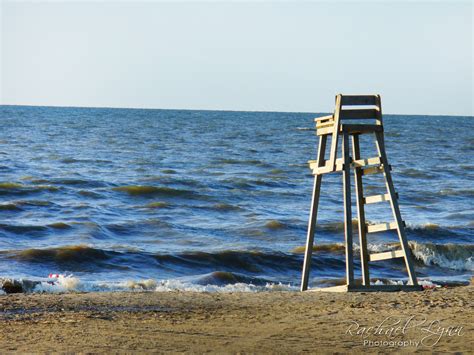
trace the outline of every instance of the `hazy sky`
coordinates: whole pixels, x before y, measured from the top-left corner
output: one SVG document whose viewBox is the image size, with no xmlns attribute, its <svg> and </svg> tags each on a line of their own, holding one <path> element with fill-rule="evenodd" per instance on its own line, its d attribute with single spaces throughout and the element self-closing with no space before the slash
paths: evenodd
<svg viewBox="0 0 474 355">
<path fill-rule="evenodd" d="M 390 113 L 473 115 L 473 1 L 415 2 L 257 2 L 81 2 L 11 1 L 3 0 L 1 8 L 1 97 L 4 104 L 248 110 L 325 112 L 333 110 L 335 93 L 382 93 L 384 111 Z"/>
</svg>

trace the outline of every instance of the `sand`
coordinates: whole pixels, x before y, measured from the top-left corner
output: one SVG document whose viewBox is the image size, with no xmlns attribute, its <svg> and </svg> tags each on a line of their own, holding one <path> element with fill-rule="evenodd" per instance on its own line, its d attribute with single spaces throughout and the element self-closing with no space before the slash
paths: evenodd
<svg viewBox="0 0 474 355">
<path fill-rule="evenodd" d="M 474 286 L 467 286 L 406 293 L 321 293 L 311 292 L 227 293 L 161 292 L 92 293 L 72 294 L 13 294 L 0 296 L 0 351 L 39 352 L 55 351 L 66 352 L 149 352 L 277 353 L 368 352 L 412 351 L 423 352 L 471 352 L 474 347 L 472 317 Z"/>
</svg>

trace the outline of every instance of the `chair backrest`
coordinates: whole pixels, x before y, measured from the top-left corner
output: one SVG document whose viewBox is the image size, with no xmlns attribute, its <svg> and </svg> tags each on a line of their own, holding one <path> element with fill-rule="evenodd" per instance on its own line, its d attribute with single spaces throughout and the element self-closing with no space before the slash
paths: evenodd
<svg viewBox="0 0 474 355">
<path fill-rule="evenodd" d="M 336 111 L 339 111 L 339 120 L 359 120 L 374 119 L 376 125 L 382 125 L 382 112 L 380 95 L 349 95 L 337 94 L 336 99 L 335 118 L 336 116 Z M 341 98 L 338 100 L 338 96 Z M 368 122 L 362 122 L 365 124 Z"/>
<path fill-rule="evenodd" d="M 336 97 L 336 101 L 335 110 L 333 116 L 334 123 L 331 144 L 329 162 L 329 166 L 334 172 L 336 168 L 336 160 L 339 131 L 339 127 L 343 120 L 351 120 L 354 124 L 353 120 L 361 120 L 374 119 L 376 125 L 382 125 L 382 117 L 381 100 L 380 95 L 346 95 L 338 94 Z M 368 124 L 365 120 L 362 124 Z M 359 106 L 365 106 L 362 108 Z"/>
</svg>

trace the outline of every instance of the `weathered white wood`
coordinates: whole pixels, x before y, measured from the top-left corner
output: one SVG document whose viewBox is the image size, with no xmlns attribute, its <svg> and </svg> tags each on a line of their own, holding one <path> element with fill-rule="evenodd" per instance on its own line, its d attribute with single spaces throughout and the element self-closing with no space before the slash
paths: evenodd
<svg viewBox="0 0 474 355">
<path fill-rule="evenodd" d="M 331 127 L 332 128 L 334 124 L 334 121 L 332 120 L 328 121 L 326 121 L 319 123 L 316 124 L 317 131 L 318 130 L 319 130 L 323 128 Z"/>
<path fill-rule="evenodd" d="M 383 194 L 381 195 L 376 195 L 368 196 L 364 197 L 364 203 L 366 204 L 370 204 L 387 201 L 390 201 L 390 195 L 388 194 Z"/>
<path fill-rule="evenodd" d="M 397 229 L 397 223 L 395 222 L 391 222 L 389 223 L 383 223 L 371 225 L 367 225 L 367 233 L 373 233 Z"/>
<path fill-rule="evenodd" d="M 308 161 L 309 164 L 311 169 L 313 170 L 313 174 L 315 175 L 317 174 L 321 174 L 333 172 L 332 166 L 329 161 L 325 161 L 325 164 L 322 166 L 318 166 L 318 161 L 312 160 L 314 161 Z M 334 171 L 342 171 L 343 166 L 343 162 L 342 158 L 340 158 L 336 160 L 336 168 Z"/>
<path fill-rule="evenodd" d="M 403 250 L 393 250 L 393 251 L 371 254 L 369 256 L 369 261 L 377 261 L 391 259 L 403 257 L 405 256 L 405 254 Z"/>
<path fill-rule="evenodd" d="M 319 136 L 328 135 L 333 134 L 334 130 L 334 126 L 330 126 L 332 127 L 318 128 L 316 134 Z"/>
<path fill-rule="evenodd" d="M 381 162 L 380 157 L 372 157 L 374 158 L 362 159 L 358 159 L 353 161 L 352 164 L 353 167 L 365 167 L 371 165 L 379 165 Z"/>
<path fill-rule="evenodd" d="M 305 291 L 308 286 L 308 282 L 311 265 L 311 260 L 313 248 L 315 231 L 317 218 L 317 214 L 319 201 L 322 178 L 322 175 L 315 175 L 314 181 L 310 214 L 308 225 L 307 237 L 305 253 L 303 266 L 301 286 L 301 291 Z M 320 137 L 318 150 L 317 157 L 318 164 L 322 165 L 326 164 L 324 159 L 327 141 L 327 136 Z"/>
<path fill-rule="evenodd" d="M 313 288 L 308 290 L 308 291 L 313 292 L 347 292 L 348 290 L 348 289 L 347 285 L 339 285 L 341 286 L 336 286 L 320 288 Z"/>
<path fill-rule="evenodd" d="M 358 223 L 358 228 L 360 248 L 361 263 L 362 277 L 362 282 L 365 286 L 370 284 L 370 280 L 368 262 L 369 261 L 368 256 L 366 234 L 365 224 L 366 226 L 365 218 L 363 190 L 362 179 L 362 170 L 359 166 L 354 168 L 355 186 L 357 207 Z M 360 152 L 359 135 L 352 135 L 353 151 L 353 159 L 357 160 L 360 159 Z"/>
<path fill-rule="evenodd" d="M 337 154 L 338 140 L 340 124 L 340 117 L 341 101 L 341 97 L 342 97 L 339 93 L 336 97 L 336 103 L 334 115 L 334 119 L 335 123 L 333 128 L 331 144 L 329 160 L 333 171 L 336 169 L 336 162 Z"/>
<path fill-rule="evenodd" d="M 302 279 L 301 290 L 307 290 L 314 238 L 322 175 L 331 172 L 342 171 L 343 179 L 344 207 L 344 231 L 346 246 L 346 285 L 313 290 L 340 292 L 349 291 L 411 291 L 423 289 L 417 283 L 410 252 L 405 234 L 404 223 L 401 219 L 397 198 L 394 189 L 384 145 L 381 100 L 379 95 L 349 96 L 338 94 L 336 98 L 336 107 L 333 115 L 316 118 L 317 133 L 320 137 L 320 142 L 317 159 L 308 162 L 315 176 Z M 368 265 L 369 261 L 384 260 L 404 257 L 411 285 L 370 285 Z M 354 278 L 353 247 L 350 175 L 350 168 L 354 168 L 357 199 L 359 234 L 361 249 L 362 285 L 355 285 Z M 400 240 L 401 250 L 380 253 L 368 254 L 367 247 L 367 234 L 385 231 L 396 229 Z M 364 204 L 389 201 L 395 218 L 395 222 L 373 225 L 366 225 L 365 220 Z M 363 197 L 362 176 L 373 174 L 383 173 L 388 193 L 380 195 Z M 380 156 L 361 160 L 358 135 L 364 133 L 375 133 L 377 149 Z M 375 124 L 341 124 L 340 119 L 353 119 L 368 118 L 375 118 Z M 327 136 L 332 135 L 329 159 L 324 160 L 324 151 L 326 147 Z M 338 135 L 342 135 L 342 158 L 337 159 Z M 349 134 L 353 140 L 353 161 L 349 154 Z M 369 108 L 351 109 L 349 105 L 370 105 L 376 108 Z"/>
<path fill-rule="evenodd" d="M 343 185 L 344 207 L 344 227 L 346 254 L 346 281 L 347 285 L 353 284 L 354 280 L 353 257 L 352 221 L 351 198 L 350 169 L 349 144 L 349 135 L 344 131 L 342 144 L 343 148 L 343 152 L 342 156 L 344 161 L 343 172 Z"/>
</svg>

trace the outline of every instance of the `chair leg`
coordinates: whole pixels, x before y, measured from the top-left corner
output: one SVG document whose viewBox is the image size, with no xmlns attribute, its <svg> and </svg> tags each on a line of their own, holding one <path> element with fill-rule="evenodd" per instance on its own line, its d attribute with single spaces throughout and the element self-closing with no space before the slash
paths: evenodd
<svg viewBox="0 0 474 355">
<path fill-rule="evenodd" d="M 344 206 L 344 226 L 346 249 L 346 284 L 349 286 L 354 284 L 353 255 L 352 225 L 351 196 L 350 173 L 350 165 L 351 163 L 349 153 L 349 135 L 344 131 L 343 138 L 343 160 L 344 164 L 343 171 L 343 184 Z"/>
<path fill-rule="evenodd" d="M 362 171 L 360 167 L 355 167 L 354 169 L 356 197 L 357 206 L 358 222 L 358 226 L 360 249 L 361 262 L 362 276 L 362 284 L 367 286 L 370 285 L 370 281 L 368 259 L 367 241 L 366 237 L 365 218 L 363 190 L 362 179 Z M 360 150 L 359 135 L 352 135 L 353 151 L 353 159 L 356 160 L 360 159 Z"/>
<path fill-rule="evenodd" d="M 317 214 L 319 202 L 321 184 L 322 180 L 322 174 L 315 175 L 310 213 L 308 225 L 307 237 L 303 268 L 301 286 L 301 291 L 307 290 L 310 270 L 314 239 L 315 230 L 317 218 Z M 325 154 L 327 142 L 327 136 L 321 136 L 320 138 L 317 155 L 318 167 L 324 166 L 325 162 Z"/>
</svg>

